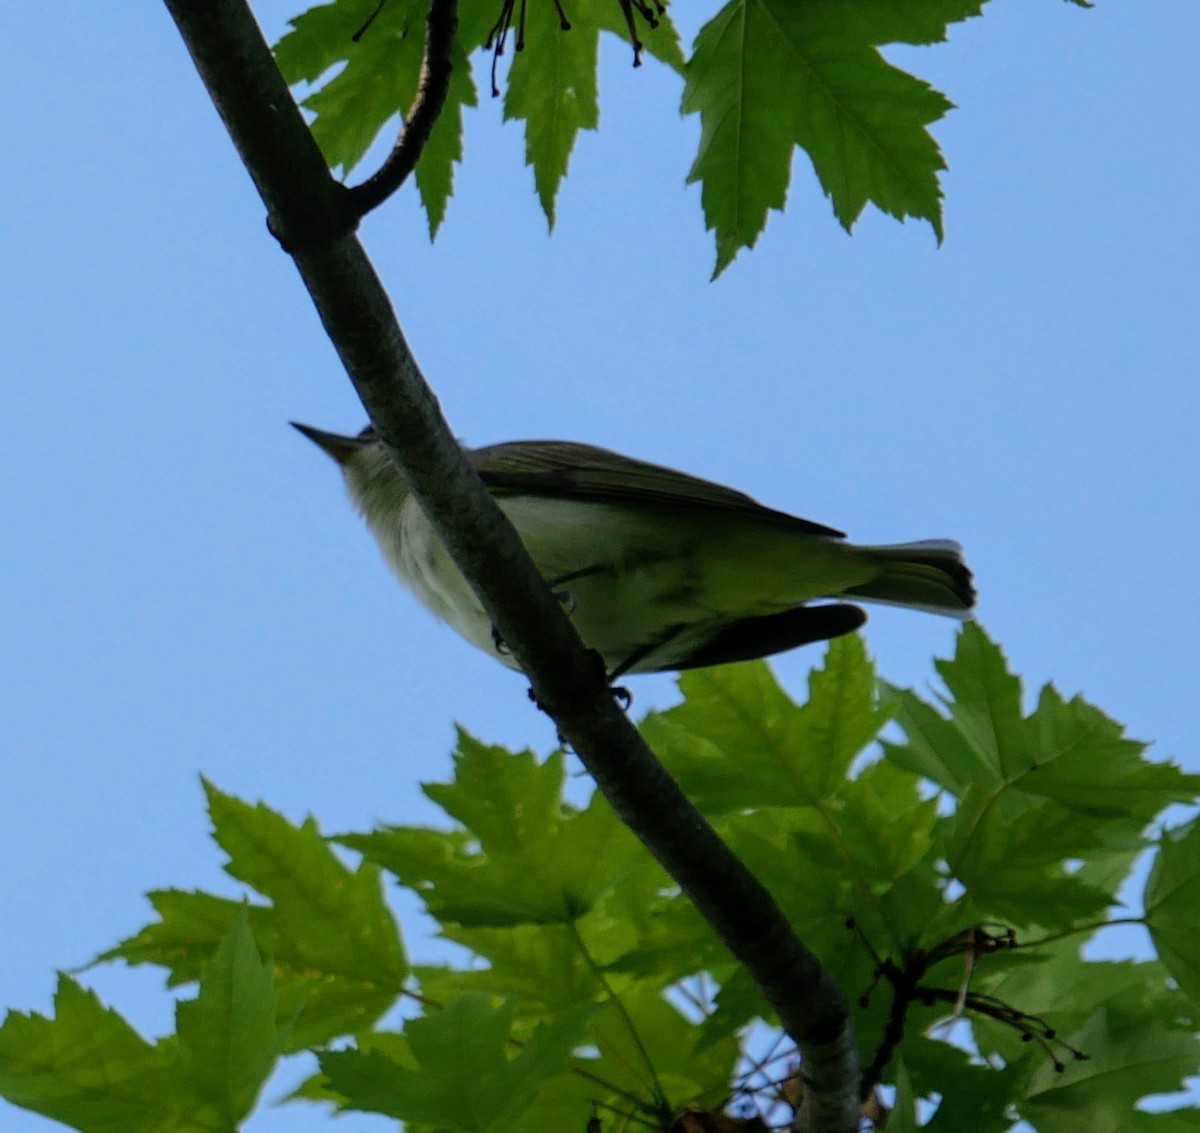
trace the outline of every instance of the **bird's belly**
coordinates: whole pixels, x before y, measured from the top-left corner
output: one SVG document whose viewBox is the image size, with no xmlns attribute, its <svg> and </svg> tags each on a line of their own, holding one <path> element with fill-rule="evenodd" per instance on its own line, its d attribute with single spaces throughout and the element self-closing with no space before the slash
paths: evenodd
<svg viewBox="0 0 1200 1133">
<path fill-rule="evenodd" d="M 535 497 L 517 497 L 498 501 L 518 531 L 539 570 L 561 596 L 583 641 L 601 654 L 609 668 L 619 665 L 669 627 L 691 624 L 712 617 L 701 599 L 702 581 L 686 541 L 642 513 L 578 501 L 558 501 Z M 398 551 L 398 571 L 424 606 L 475 645 L 515 668 L 512 656 L 496 646 L 490 620 L 415 501 L 404 509 Z"/>
<path fill-rule="evenodd" d="M 410 499 L 403 509 L 394 561 L 399 575 L 426 609 L 452 627 L 467 640 L 512 668 L 519 668 L 509 653 L 497 648 L 490 619 L 417 503 Z"/>
<path fill-rule="evenodd" d="M 677 517 L 661 510 L 531 496 L 498 498 L 544 578 L 559 592 L 584 643 L 599 652 L 610 670 L 621 667 L 641 653 L 645 659 L 630 670 L 662 667 L 674 656 L 683 656 L 729 620 L 774 613 L 829 591 L 818 579 L 799 580 L 792 554 L 778 555 L 780 541 L 790 549 L 798 537 L 777 530 Z M 400 572 L 421 602 L 469 641 L 515 669 L 513 657 L 496 645 L 490 620 L 414 500 L 403 511 L 398 552 Z M 845 569 L 839 544 L 800 536 L 809 564 L 825 558 Z"/>
<path fill-rule="evenodd" d="M 720 616 L 709 576 L 707 548 L 694 523 L 682 522 L 661 511 L 578 501 L 551 501 L 527 497 L 501 503 L 517 528 L 541 573 L 561 596 L 583 641 L 601 654 L 610 670 L 626 665 L 630 658 L 665 638 L 677 636 L 688 627 L 709 623 Z"/>
</svg>

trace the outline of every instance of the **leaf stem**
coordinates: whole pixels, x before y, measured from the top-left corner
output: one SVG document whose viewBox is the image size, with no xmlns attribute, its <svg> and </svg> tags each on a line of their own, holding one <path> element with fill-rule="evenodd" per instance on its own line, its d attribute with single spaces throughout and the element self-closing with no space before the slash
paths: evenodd
<svg viewBox="0 0 1200 1133">
<path fill-rule="evenodd" d="M 1076 926 L 1056 932 L 1034 940 L 1016 942 L 1012 947 L 1020 949 L 1032 948 L 1041 946 L 1074 936 L 1094 932 L 1109 927 L 1127 925 L 1145 925 L 1145 917 L 1121 917 L 1102 921 L 1098 921 Z"/>
<path fill-rule="evenodd" d="M 608 980 L 606 974 L 587 948 L 575 920 L 569 920 L 567 926 L 583 958 L 602 986 L 625 1023 L 631 1038 L 650 1076 L 652 1089 L 655 1095 L 656 1106 L 669 1122 L 674 1114 L 649 1053 L 642 1040 L 635 1024 L 617 993 Z"/>
</svg>

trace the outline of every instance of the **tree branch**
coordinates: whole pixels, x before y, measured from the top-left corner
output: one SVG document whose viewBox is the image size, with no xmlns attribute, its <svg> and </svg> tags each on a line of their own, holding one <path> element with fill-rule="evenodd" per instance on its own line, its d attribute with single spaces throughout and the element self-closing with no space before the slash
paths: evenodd
<svg viewBox="0 0 1200 1133">
<path fill-rule="evenodd" d="M 801 1051 L 806 1088 L 799 1128 L 818 1133 L 850 1133 L 858 1126 L 859 1066 L 847 1006 L 841 990 L 794 934 L 770 894 L 721 841 L 671 779 L 612 698 L 601 663 L 583 645 L 508 522 L 468 465 L 406 343 L 387 296 L 353 231 L 354 215 L 344 190 L 329 174 L 244 0 L 165 0 L 211 97 L 268 209 L 270 225 L 289 250 L 362 402 L 427 514 L 531 682 L 534 692 L 615 810 L 680 886 L 760 989 Z"/>
<path fill-rule="evenodd" d="M 457 22 L 457 0 L 431 0 L 426 26 L 426 42 L 415 96 L 392 151 L 376 173 L 362 183 L 348 190 L 352 207 L 360 218 L 380 205 L 399 189 L 415 167 L 446 100 L 453 69 L 452 51 Z"/>
</svg>

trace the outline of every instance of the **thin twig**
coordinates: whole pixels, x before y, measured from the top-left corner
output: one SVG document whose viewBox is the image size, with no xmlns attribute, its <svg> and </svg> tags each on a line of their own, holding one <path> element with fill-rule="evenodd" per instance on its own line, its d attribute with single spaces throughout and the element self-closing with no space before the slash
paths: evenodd
<svg viewBox="0 0 1200 1133">
<path fill-rule="evenodd" d="M 870 1064 L 864 1070 L 861 1085 L 861 1095 L 863 1099 L 867 1098 L 881 1081 L 883 1073 L 903 1038 L 908 1010 L 916 995 L 919 981 L 924 974 L 924 966 L 919 966 L 916 972 L 895 965 L 890 959 L 885 959 L 881 965 L 882 973 L 887 978 L 893 989 L 893 998 L 880 1040 Z"/>
<path fill-rule="evenodd" d="M 453 69 L 453 46 L 457 22 L 457 0 L 431 0 L 426 26 L 426 40 L 415 96 L 391 152 L 377 171 L 370 178 L 348 190 L 348 200 L 360 218 L 379 206 L 399 189 L 414 169 L 424 149 L 447 98 Z"/>
</svg>

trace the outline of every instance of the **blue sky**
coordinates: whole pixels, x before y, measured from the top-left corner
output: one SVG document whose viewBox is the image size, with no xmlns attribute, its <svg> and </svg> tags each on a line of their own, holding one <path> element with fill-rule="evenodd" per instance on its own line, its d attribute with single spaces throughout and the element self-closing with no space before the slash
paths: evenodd
<svg viewBox="0 0 1200 1133">
<path fill-rule="evenodd" d="M 1200 668 L 1200 607 L 1196 601 L 1200 300 L 1195 50 L 1200 24 L 1195 0 L 1106 0 L 1090 13 L 1056 0 L 997 0 L 940 48 L 890 53 L 944 89 L 959 107 L 935 130 L 947 156 L 946 240 L 869 212 L 847 238 L 799 156 L 787 210 L 715 285 L 696 189 L 683 186 L 699 127 L 679 120 L 677 80 L 655 65 L 635 71 L 615 41 L 602 52 L 602 131 L 581 140 L 548 238 L 517 132 L 490 98 L 467 116 L 467 157 L 441 238 L 431 248 L 410 190 L 364 224 L 362 235 L 452 426 L 471 444 L 533 436 L 586 440 L 707 476 L 872 543 L 943 536 L 963 541 L 980 586 L 979 616 L 1032 690 L 1048 680 L 1086 696 L 1168 756 L 1198 771 L 1195 680 Z M 3 790 L 0 794 L 0 1006 L 47 1011 L 56 969 L 77 966 L 146 922 L 145 890 L 172 885 L 233 891 L 207 838 L 198 777 L 334 831 L 435 817 L 417 784 L 446 775 L 455 719 L 486 740 L 547 750 L 553 729 L 527 702 L 522 682 L 439 626 L 392 582 L 327 460 L 285 425 L 289 417 L 349 432 L 365 420 L 288 260 L 263 230 L 263 212 L 162 6 L 64 3 L 0 8 L 7 167 L 0 184 L 3 468 L 0 621 Z M 931 658 L 952 649 L 952 621 L 880 609 L 865 631 L 881 672 L 896 684 L 928 684 Z M 147 1034 L 168 1029 L 171 1008 L 156 973 L 111 968 L 87 978 Z M 326 1129 L 324 1116 L 265 1110 L 249 1130 Z M 817 650 L 782 657 L 775 671 L 797 696 Z M 636 711 L 671 701 L 669 678 L 635 680 Z M 38 1117 L 0 1107 L 2 1133 L 51 1129 Z M 257 9 L 273 39 L 293 9 L 275 1 Z M 432 954 L 418 927 L 408 942 L 417 957 Z"/>
</svg>

